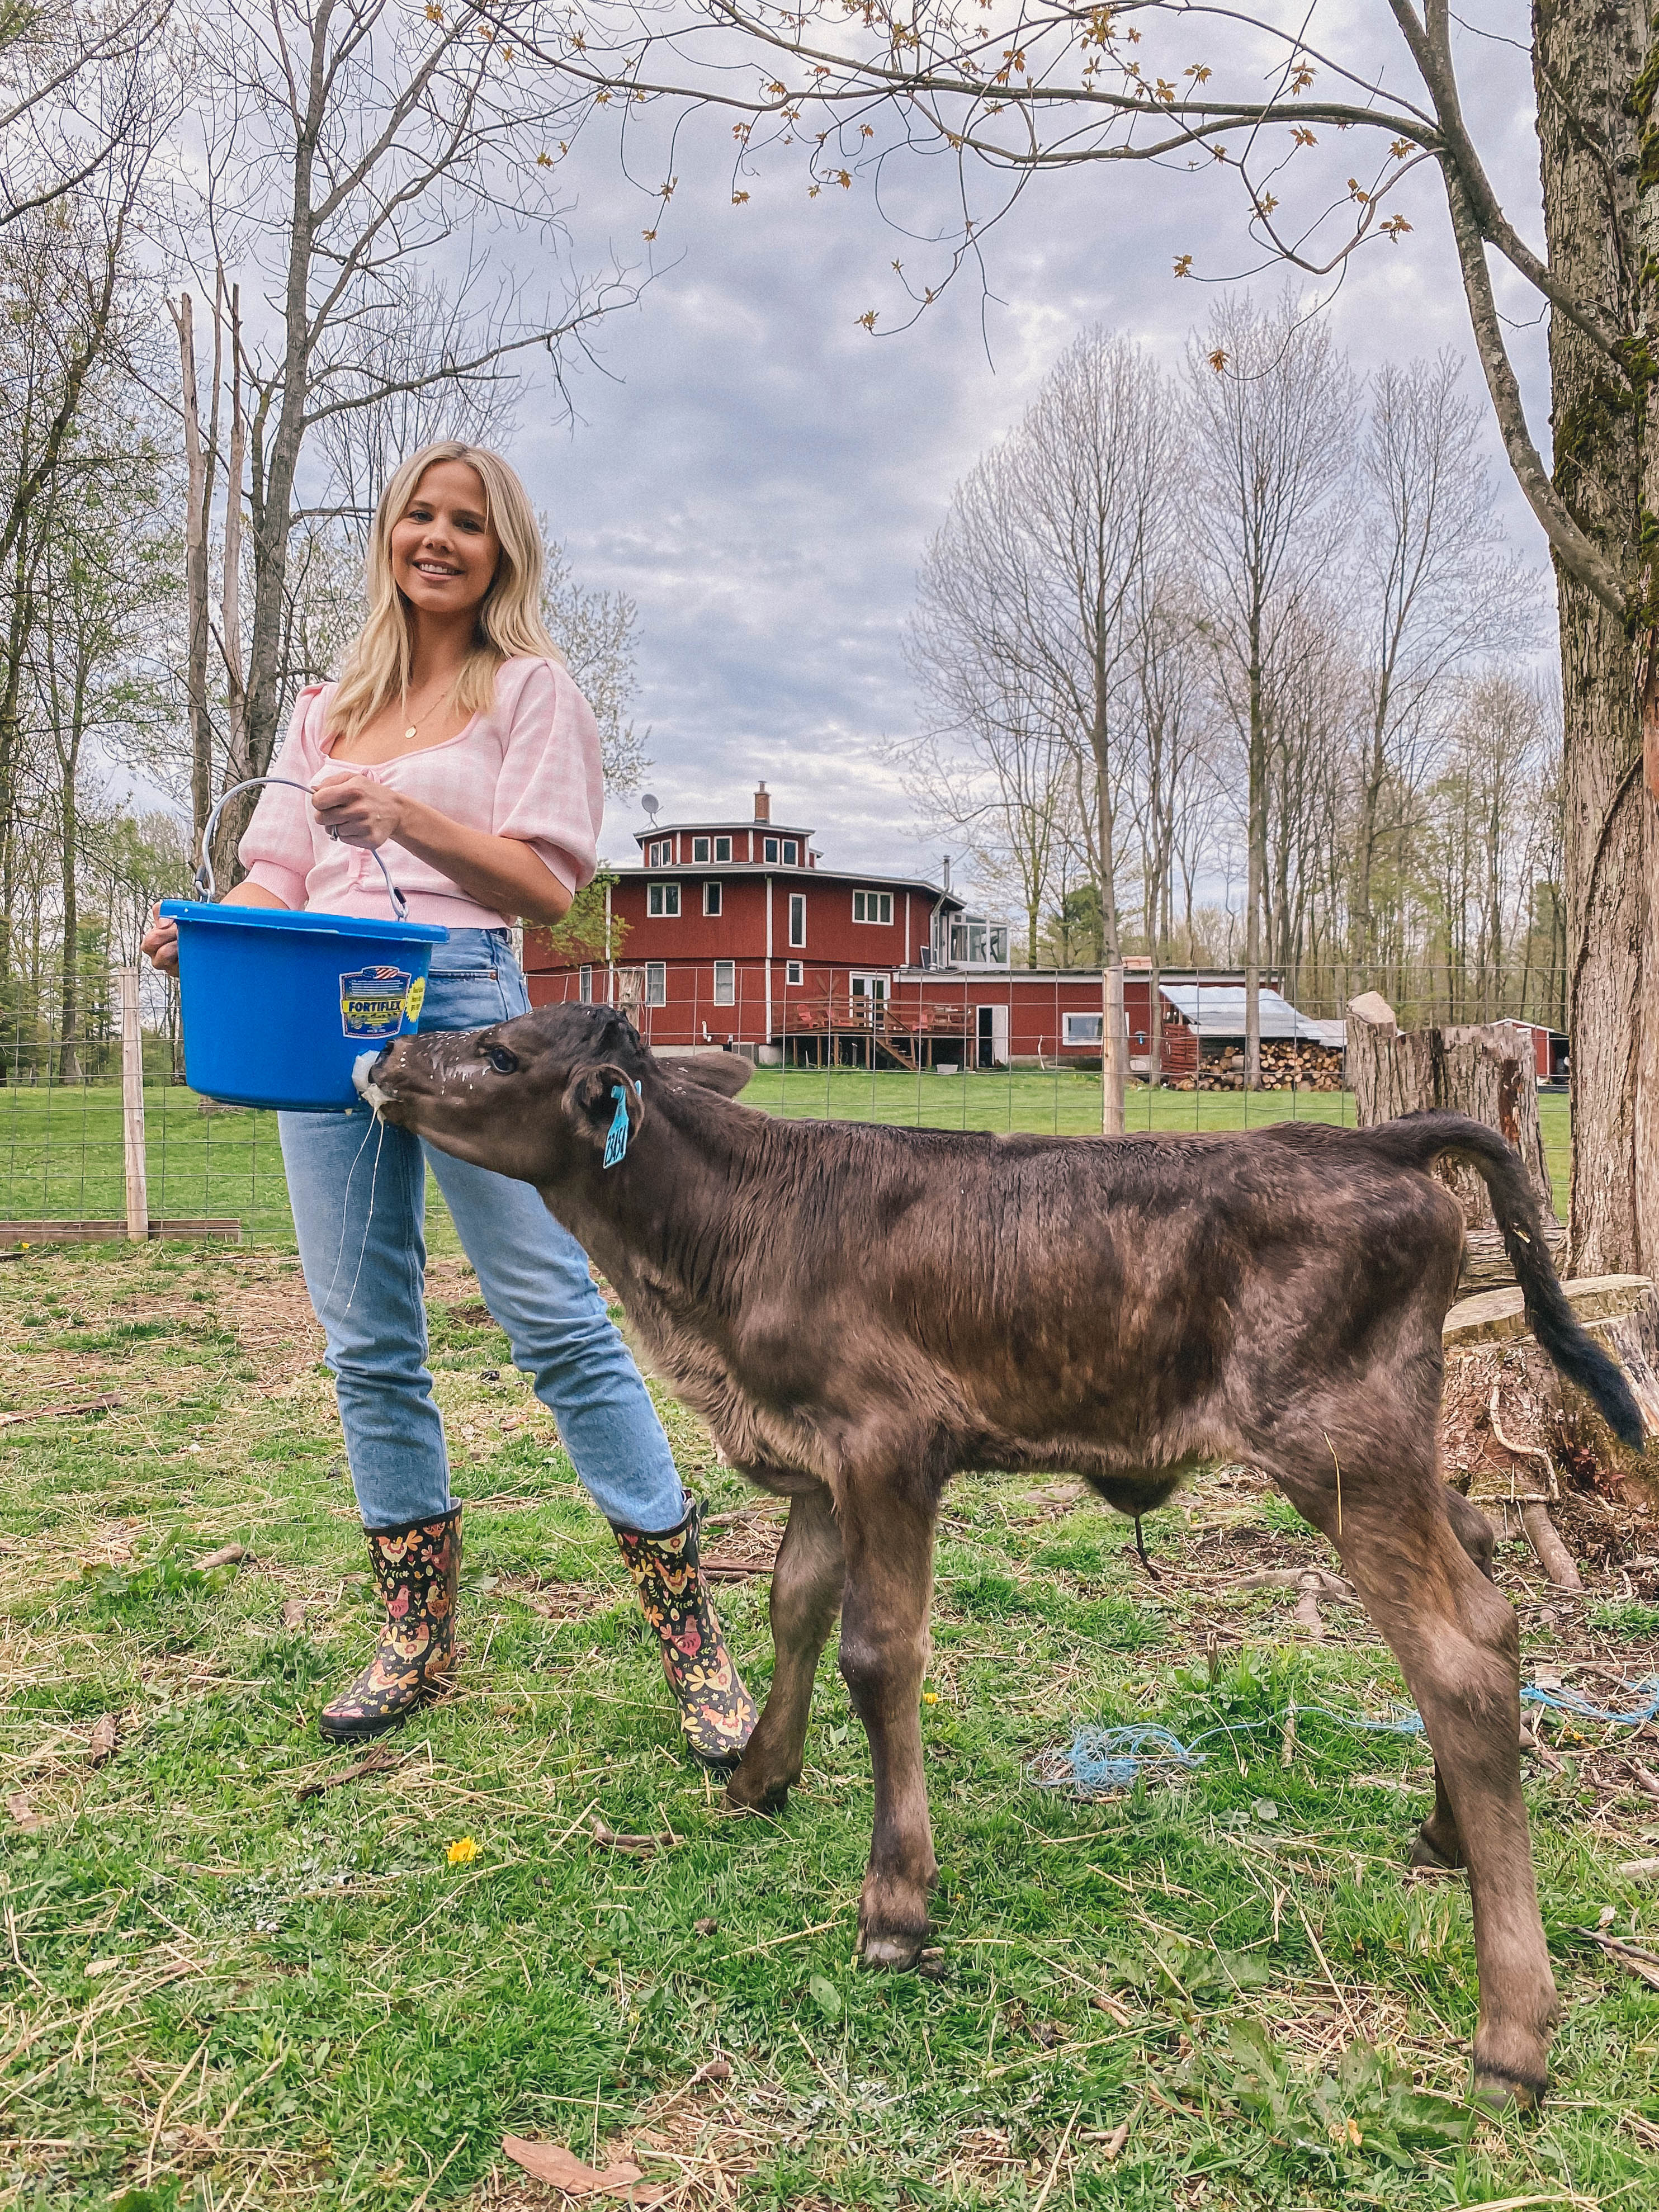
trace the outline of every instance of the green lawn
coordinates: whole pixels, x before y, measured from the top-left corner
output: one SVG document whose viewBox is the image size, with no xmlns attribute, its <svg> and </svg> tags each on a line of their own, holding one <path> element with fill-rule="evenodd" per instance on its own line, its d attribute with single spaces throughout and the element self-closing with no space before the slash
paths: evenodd
<svg viewBox="0 0 1659 2212">
<path fill-rule="evenodd" d="M 295 1263 L 279 1253 L 112 1246 L 36 1254 L 0 1270 L 0 1412 L 119 1397 L 112 1411 L 0 1427 L 0 2207 L 319 2212 L 558 2203 L 498 2162 L 506 2131 L 639 2159 L 668 2208 L 1643 2208 L 1659 2201 L 1659 1994 L 1590 1942 L 1587 1927 L 1659 1951 L 1654 1887 L 1614 1870 L 1651 1852 L 1656 1816 L 1609 1731 L 1554 1727 L 1526 1779 L 1564 2021 L 1545 2114 L 1493 2124 L 1462 2103 L 1476 1992 L 1465 1884 L 1407 1878 L 1404 1850 L 1429 1798 L 1425 1748 L 1304 1714 L 1287 1741 L 1290 1699 L 1379 1714 L 1403 1694 L 1393 1662 L 1353 1613 L 1330 1613 L 1320 1643 L 1291 1628 L 1289 1595 L 1236 1593 L 1247 1571 L 1314 1562 L 1322 1546 L 1249 1476 L 1212 1475 L 1146 1523 L 1154 1583 L 1116 1521 L 1066 1480 L 962 1481 L 945 1499 L 924 1723 L 940 1862 L 939 1979 L 866 1975 L 850 1962 L 872 1805 L 866 1747 L 827 1656 L 803 1784 L 783 1818 L 735 1820 L 684 1758 L 614 1548 L 456 1261 L 433 1269 L 434 1364 L 469 1509 L 461 1692 L 392 1741 L 393 1765 L 318 1796 L 299 1794 L 352 1763 L 317 1741 L 315 1711 L 366 1651 L 371 1620 L 330 1389 L 313 1364 Z M 1591 1569 L 1589 1603 L 1545 1612 L 1526 1552 L 1501 1547 L 1501 1579 L 1522 1602 L 1525 1655 L 1607 1701 L 1659 1666 L 1651 1577 Z M 1026 1764 L 1086 1719 L 1224 1733 L 1201 1769 L 1097 1805 L 1033 1788 Z M 698 1425 L 667 1406 L 681 1465 L 725 1522 L 710 1548 L 763 1557 L 775 1512 L 719 1467 Z M 752 1684 L 769 1673 L 763 1577 L 723 1585 L 719 1600 Z M 662 1843 L 640 1857 L 596 1843 L 593 1820 Z M 254 1556 L 205 1577 L 193 1563 L 233 1540 Z"/>
<path fill-rule="evenodd" d="M 751 1104 L 792 1117 L 866 1120 L 907 1126 L 1092 1133 L 1099 1125 L 1099 1076 L 1002 1072 L 960 1075 L 761 1069 L 744 1094 Z M 196 1094 L 180 1086 L 151 1085 L 146 1091 L 147 1159 L 151 1216 L 239 1218 L 248 1238 L 288 1237 L 292 1234 L 274 1114 L 201 1111 Z M 118 1218 L 125 1212 L 120 1098 L 116 1087 L 8 1088 L 0 1096 L 0 1219 Z M 1135 1085 L 1128 1094 L 1130 1128 L 1233 1130 L 1293 1118 L 1351 1122 L 1353 1101 L 1343 1092 L 1182 1093 Z M 1559 1212 L 1566 1216 L 1570 1124 L 1565 1095 L 1543 1094 L 1539 1104 Z M 453 1236 L 434 1188 L 434 1249 L 453 1249 Z"/>
</svg>

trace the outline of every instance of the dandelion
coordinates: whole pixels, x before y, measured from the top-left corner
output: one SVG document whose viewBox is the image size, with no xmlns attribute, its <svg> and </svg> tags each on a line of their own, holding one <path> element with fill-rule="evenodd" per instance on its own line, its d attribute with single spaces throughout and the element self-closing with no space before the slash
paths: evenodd
<svg viewBox="0 0 1659 2212">
<path fill-rule="evenodd" d="M 922 1696 L 922 1701 L 927 1704 L 937 1704 L 939 1700 L 939 1693 L 931 1692 L 923 1692 Z"/>
<path fill-rule="evenodd" d="M 479 1846 L 472 1838 L 467 1835 L 448 1844 L 446 1855 L 447 1863 L 452 1865 L 464 1865 L 471 1863 L 479 1856 Z"/>
</svg>

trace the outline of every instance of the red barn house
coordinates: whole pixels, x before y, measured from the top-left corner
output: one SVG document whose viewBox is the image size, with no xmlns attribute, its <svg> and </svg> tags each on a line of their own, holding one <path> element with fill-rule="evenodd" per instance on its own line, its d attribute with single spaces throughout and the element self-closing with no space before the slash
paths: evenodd
<svg viewBox="0 0 1659 2212">
<path fill-rule="evenodd" d="M 568 962 L 553 952 L 543 931 L 526 931 L 526 963 L 532 1004 L 577 1000 L 623 1005 L 654 1049 L 666 1054 L 727 1046 L 763 1062 L 945 1068 L 1098 1064 L 1101 1049 L 1101 971 L 1011 969 L 1009 925 L 971 911 L 961 896 L 924 878 L 825 868 L 809 829 L 774 822 L 766 785 L 760 785 L 750 817 L 647 827 L 635 832 L 641 865 L 623 870 L 608 898 L 611 917 L 626 926 L 614 963 Z M 1162 992 L 1164 1073 L 1190 1073 L 1212 1025 L 1204 1018 L 1203 990 L 1239 979 L 1181 975 L 1161 980 L 1198 989 L 1196 1022 Z M 1151 994 L 1146 961 L 1126 963 L 1126 1017 L 1132 1066 L 1147 1054 Z"/>
</svg>

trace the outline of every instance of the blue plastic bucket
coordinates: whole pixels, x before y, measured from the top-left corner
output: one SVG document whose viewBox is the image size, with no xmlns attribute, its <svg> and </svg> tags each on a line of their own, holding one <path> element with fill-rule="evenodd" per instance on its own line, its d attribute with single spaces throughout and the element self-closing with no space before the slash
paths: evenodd
<svg viewBox="0 0 1659 2212">
<path fill-rule="evenodd" d="M 339 1110 L 359 1103 L 351 1071 L 358 1058 L 416 1030 L 433 948 L 449 934 L 439 925 L 168 899 L 159 912 L 177 922 L 186 1080 L 195 1090 L 224 1103 L 303 1111 Z"/>
</svg>

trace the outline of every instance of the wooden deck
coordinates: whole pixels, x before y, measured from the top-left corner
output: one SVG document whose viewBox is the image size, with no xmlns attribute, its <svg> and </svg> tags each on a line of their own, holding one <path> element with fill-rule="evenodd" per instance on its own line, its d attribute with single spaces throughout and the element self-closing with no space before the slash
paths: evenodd
<svg viewBox="0 0 1659 2212">
<path fill-rule="evenodd" d="M 901 1008 L 890 1000 L 841 994 L 821 994 L 814 998 L 788 1001 L 782 1031 L 785 1059 L 798 1058 L 800 1043 L 811 1041 L 818 1063 L 897 1066 L 913 1073 L 933 1065 L 939 1058 L 964 1065 L 974 1046 L 974 1008 L 933 1005 Z"/>
</svg>

